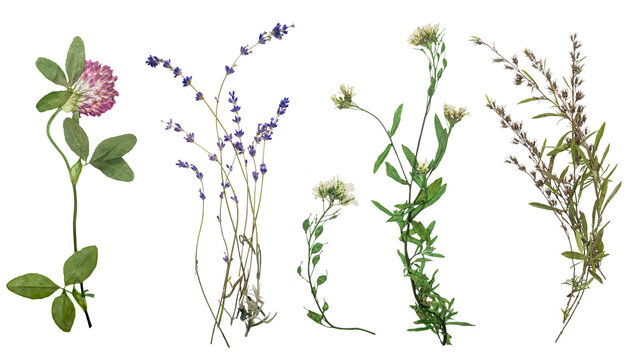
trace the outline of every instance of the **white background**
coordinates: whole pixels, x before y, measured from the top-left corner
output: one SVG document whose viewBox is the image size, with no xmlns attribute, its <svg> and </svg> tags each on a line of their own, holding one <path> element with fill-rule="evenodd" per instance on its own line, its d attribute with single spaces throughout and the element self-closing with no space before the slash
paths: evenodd
<svg viewBox="0 0 635 360">
<path fill-rule="evenodd" d="M 54 87 L 33 66 L 39 55 L 63 64 L 68 46 L 76 34 L 85 40 L 87 58 L 110 65 L 119 79 L 117 105 L 101 117 L 81 120 L 93 147 L 104 138 L 129 132 L 138 135 L 138 146 L 126 157 L 137 175 L 133 183 L 115 182 L 93 169 L 85 169 L 79 184 L 79 244 L 99 246 L 99 265 L 86 285 L 97 296 L 89 305 L 94 327 L 88 330 L 80 313 L 70 334 L 60 332 L 49 315 L 52 298 L 30 301 L 0 288 L 0 358 L 29 359 L 89 356 L 94 359 L 127 358 L 334 358 L 524 358 L 568 356 L 586 360 L 611 353 L 613 358 L 632 357 L 632 269 L 633 239 L 631 235 L 634 168 L 630 160 L 633 130 L 631 19 L 623 1 L 584 6 L 581 2 L 444 1 L 390 2 L 255 2 L 60 2 L 5 3 L 0 18 L 3 126 L 0 139 L 3 161 L 0 215 L 0 283 L 27 272 L 40 272 L 61 283 L 63 262 L 71 253 L 72 195 L 63 163 L 45 137 L 47 115 L 36 112 L 35 102 Z M 519 150 L 510 143 L 511 131 L 500 128 L 495 114 L 484 107 L 486 93 L 506 105 L 516 120 L 526 120 L 539 108 L 511 106 L 529 93 L 512 85 L 512 75 L 491 62 L 491 54 L 467 41 L 473 34 L 495 44 L 508 56 L 530 46 L 539 57 L 547 56 L 555 75 L 568 73 L 569 33 L 578 31 L 587 59 L 583 77 L 590 128 L 607 121 L 604 139 L 611 142 L 610 161 L 620 163 L 614 178 L 626 180 L 605 216 L 612 221 L 604 236 L 608 257 L 602 267 L 609 280 L 590 289 L 560 343 L 553 342 L 559 330 L 569 263 L 559 254 L 568 247 L 554 216 L 526 205 L 542 199 L 527 177 L 502 162 L 506 154 Z M 267 310 L 279 312 L 273 323 L 256 328 L 244 339 L 242 323 L 226 328 L 232 349 L 220 342 L 208 345 L 212 322 L 193 274 L 193 249 L 199 218 L 198 185 L 191 172 L 174 167 L 176 159 L 193 161 L 207 174 L 215 174 L 203 155 L 172 132 L 165 132 L 160 121 L 172 118 L 195 131 L 199 140 L 213 146 L 212 119 L 201 103 L 163 68 L 150 69 L 144 62 L 149 54 L 173 59 L 210 99 L 216 91 L 225 66 L 233 60 L 242 44 L 253 44 L 259 33 L 280 22 L 297 25 L 283 41 L 272 41 L 241 61 L 226 90 L 237 90 L 249 136 L 257 123 L 270 118 L 282 96 L 292 100 L 268 149 L 267 185 L 260 225 L 264 265 L 262 281 Z M 454 131 L 439 174 L 449 183 L 445 197 L 421 218 L 425 221 L 437 219 L 438 250 L 447 257 L 431 264 L 439 267 L 440 293 L 456 298 L 457 320 L 475 323 L 474 328 L 452 328 L 454 346 L 441 347 L 433 333 L 407 333 L 415 316 L 410 308 L 411 294 L 397 255 L 396 225 L 384 223 L 384 215 L 371 206 L 371 198 L 389 204 L 404 200 L 404 189 L 380 172 L 373 176 L 372 165 L 387 142 L 376 122 L 364 114 L 335 110 L 329 98 L 342 82 L 356 86 L 356 101 L 389 122 L 397 105 L 405 103 L 398 141 L 413 144 L 423 111 L 427 79 L 426 59 L 405 41 L 415 27 L 436 22 L 446 29 L 448 67 L 436 96 L 433 111 L 441 112 L 443 102 L 467 107 L 471 113 Z M 294 272 L 305 251 L 300 222 L 320 205 L 311 195 L 313 185 L 334 175 L 355 184 L 360 206 L 345 208 L 342 216 L 326 227 L 323 238 L 329 242 L 320 264 L 329 269 L 329 281 L 320 289 L 331 305 L 330 319 L 338 325 L 367 327 L 378 335 L 323 329 L 307 319 L 303 307 L 311 304 L 310 292 Z M 221 282 L 222 253 L 212 214 L 203 233 L 201 274 L 214 300 Z M 548 118 L 526 122 L 531 136 L 541 137 L 556 124 Z M 423 149 L 431 157 L 435 149 L 430 125 Z M 54 137 L 62 145 L 61 118 L 54 122 Z M 209 181 L 209 197 L 214 199 L 219 184 Z"/>
</svg>

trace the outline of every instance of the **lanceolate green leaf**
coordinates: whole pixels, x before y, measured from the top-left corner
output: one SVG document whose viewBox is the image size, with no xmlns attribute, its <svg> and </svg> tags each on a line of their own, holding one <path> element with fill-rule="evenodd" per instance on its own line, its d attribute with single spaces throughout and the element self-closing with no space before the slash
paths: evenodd
<svg viewBox="0 0 635 360">
<path fill-rule="evenodd" d="M 565 114 L 561 113 L 542 113 L 531 118 L 534 119 L 535 119 L 547 117 L 560 117 L 565 118 L 566 116 Z"/>
<path fill-rule="evenodd" d="M 396 132 L 401 120 L 401 115 L 403 107 L 403 103 L 399 105 L 394 114 L 392 126 L 390 132 L 390 136 L 393 136 Z"/>
<path fill-rule="evenodd" d="M 520 104 L 526 103 L 530 102 L 540 100 L 543 98 L 535 97 L 531 97 L 526 99 L 525 99 L 517 103 Z"/>
<path fill-rule="evenodd" d="M 76 252 L 68 258 L 64 264 L 64 273 L 65 285 L 78 284 L 86 280 L 92 273 L 97 265 L 98 251 L 96 246 L 88 246 Z"/>
<path fill-rule="evenodd" d="M 71 92 L 67 91 L 55 91 L 49 93 L 40 99 L 36 105 L 37 110 L 40 112 L 48 111 L 49 110 L 56 109 L 63 106 L 71 96 Z"/>
<path fill-rule="evenodd" d="M 83 42 L 80 37 L 75 37 L 72 42 L 70 46 L 67 54 L 66 63 L 66 69 L 71 86 L 74 85 L 84 71 L 85 63 L 85 51 Z"/>
<path fill-rule="evenodd" d="M 416 159 L 415 155 L 407 146 L 402 144 L 402 149 L 406 157 L 406 158 L 413 169 L 417 167 Z"/>
<path fill-rule="evenodd" d="M 392 146 L 391 144 L 388 144 L 385 149 L 379 156 L 374 164 L 373 173 L 376 173 L 379 168 L 383 163 L 387 156 Z"/>
<path fill-rule="evenodd" d="M 619 190 L 621 187 L 622 182 L 619 182 L 615 187 L 609 196 L 604 204 L 602 212 L 604 210 L 608 204 L 616 194 Z"/>
<path fill-rule="evenodd" d="M 442 126 L 440 121 L 437 115 L 435 115 L 434 123 L 435 127 L 435 132 L 437 137 L 438 145 L 437 152 L 433 160 L 430 165 L 430 169 L 432 170 L 436 169 L 439 165 L 443 157 L 447 147 L 448 139 L 448 134 L 444 127 Z"/>
<path fill-rule="evenodd" d="M 388 176 L 401 184 L 406 185 L 408 185 L 408 182 L 400 177 L 400 176 L 396 169 L 388 162 L 385 163 L 386 167 L 386 172 Z"/>
<path fill-rule="evenodd" d="M 67 295 L 65 291 L 62 294 L 54 299 L 52 306 L 52 316 L 55 322 L 60 329 L 65 332 L 69 332 L 73 325 L 75 317 L 75 308 L 71 300 Z"/>
<path fill-rule="evenodd" d="M 551 206 L 535 202 L 532 202 L 528 205 L 541 209 L 555 211 L 560 211 L 559 209 L 552 207 Z"/>
<path fill-rule="evenodd" d="M 597 149 L 601 140 L 602 136 L 603 137 L 605 126 L 606 123 L 603 123 L 597 133 L 595 139 L 594 144 L 594 148 Z"/>
<path fill-rule="evenodd" d="M 30 273 L 15 278 L 7 283 L 7 288 L 12 292 L 18 295 L 31 299 L 42 299 L 48 297 L 60 288 L 60 287 L 47 277 L 43 275 L 35 273 Z"/>
<path fill-rule="evenodd" d="M 79 124 L 79 123 L 74 121 L 70 118 L 65 118 L 63 125 L 65 139 L 70 149 L 82 159 L 86 162 L 88 157 L 89 151 L 89 141 L 87 135 Z"/>
<path fill-rule="evenodd" d="M 437 138 L 438 142 L 440 143 L 443 138 L 444 138 L 446 134 L 446 130 L 445 129 L 442 125 L 438 116 L 435 113 L 434 121 L 435 131 Z"/>
<path fill-rule="evenodd" d="M 386 208 L 378 202 L 373 200 L 370 201 L 380 210 L 389 216 L 390 216 L 394 215 Z"/>
<path fill-rule="evenodd" d="M 473 326 L 475 325 L 466 322 L 450 321 L 451 322 L 446 322 L 446 325 L 450 325 L 467 326 Z"/>
<path fill-rule="evenodd" d="M 584 247 L 581 234 L 579 231 L 575 231 L 576 244 L 580 253 L 584 253 Z"/>
<path fill-rule="evenodd" d="M 62 69 L 54 62 L 45 58 L 41 57 L 36 60 L 36 66 L 41 73 L 49 80 L 56 84 L 63 86 L 67 85 L 66 77 Z"/>
<path fill-rule="evenodd" d="M 579 260 L 585 260 L 585 256 L 583 254 L 576 252 L 570 251 L 566 251 L 562 253 L 563 256 L 570 259 Z"/>
<path fill-rule="evenodd" d="M 426 207 L 428 207 L 434 204 L 435 202 L 439 200 L 441 196 L 445 193 L 447 186 L 447 184 L 442 184 L 438 191 L 433 194 L 435 195 L 429 196 L 429 198 L 426 202 Z"/>
</svg>

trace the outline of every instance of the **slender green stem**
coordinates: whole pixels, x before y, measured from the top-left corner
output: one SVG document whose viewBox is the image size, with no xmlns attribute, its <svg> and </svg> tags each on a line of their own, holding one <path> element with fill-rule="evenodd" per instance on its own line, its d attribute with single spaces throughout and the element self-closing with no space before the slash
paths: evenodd
<svg viewBox="0 0 635 360">
<path fill-rule="evenodd" d="M 199 242 L 203 226 L 204 219 L 205 215 L 205 199 L 202 199 L 201 218 L 196 241 L 195 252 L 195 272 L 202 294 L 207 305 L 215 321 L 223 338 L 226 343 L 227 347 L 231 347 L 230 346 L 227 339 L 220 325 L 217 321 L 217 317 L 212 308 L 209 302 L 203 287 L 198 269 L 198 256 Z M 202 180 L 200 180 L 201 184 L 201 190 L 204 194 L 204 185 Z"/>
<path fill-rule="evenodd" d="M 362 328 L 354 327 L 339 327 L 332 324 L 327 318 L 325 312 L 322 307 L 319 303 L 317 296 L 318 286 L 314 289 L 312 281 L 312 276 L 313 272 L 311 269 L 311 265 L 312 247 L 311 240 L 314 238 L 315 232 L 319 226 L 323 225 L 328 220 L 324 220 L 324 218 L 328 212 L 332 209 L 334 203 L 330 202 L 328 206 L 324 211 L 318 220 L 314 225 L 313 229 L 307 237 L 308 252 L 307 265 L 307 273 L 308 283 L 315 303 L 319 312 L 321 313 L 322 319 L 329 326 L 321 325 L 328 327 L 340 330 L 357 330 L 365 332 L 374 335 L 376 333 Z"/>
<path fill-rule="evenodd" d="M 53 139 L 50 132 L 50 128 L 52 123 L 54 119 L 59 113 L 61 110 L 60 106 L 53 114 L 50 118 L 47 124 L 46 129 L 46 133 L 49 140 L 53 146 L 61 156 L 66 166 L 69 176 L 69 180 L 71 177 L 71 167 L 66 156 Z M 78 252 L 77 239 L 77 222 L 78 202 L 76 185 L 71 179 L 71 183 L 73 191 L 73 198 L 74 202 L 73 213 L 72 227 L 73 233 L 73 248 L 74 252 Z M 93 326 L 87 310 L 84 311 L 89 329 Z M 85 292 L 84 291 L 83 282 L 80 283 L 81 296 L 84 297 Z"/>
<path fill-rule="evenodd" d="M 60 106 L 53 114 L 50 118 L 47 124 L 46 131 L 47 136 L 49 140 L 53 146 L 61 156 L 63 159 L 65 163 L 67 169 L 70 175 L 70 170 L 71 168 L 67 159 L 65 155 L 52 138 L 50 133 L 50 129 L 52 122 L 57 115 L 61 110 Z"/>
</svg>

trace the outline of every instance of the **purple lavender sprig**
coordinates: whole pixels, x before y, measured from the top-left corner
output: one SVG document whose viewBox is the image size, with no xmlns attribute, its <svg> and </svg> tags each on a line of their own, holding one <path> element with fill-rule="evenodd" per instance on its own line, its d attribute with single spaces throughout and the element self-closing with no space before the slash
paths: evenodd
<svg viewBox="0 0 635 360">
<path fill-rule="evenodd" d="M 214 98 L 216 105 L 211 107 L 203 93 L 196 88 L 191 75 L 187 74 L 170 60 L 150 55 L 145 62 L 152 68 L 161 67 L 170 71 L 174 77 L 179 79 L 183 87 L 190 87 L 194 92 L 194 99 L 204 103 L 213 114 L 216 126 L 216 145 L 218 150 L 215 154 L 207 150 L 196 141 L 193 132 L 189 132 L 171 119 L 165 123 L 165 130 L 173 130 L 183 135 L 186 142 L 195 144 L 206 152 L 209 160 L 218 164 L 221 174 L 220 211 L 216 217 L 221 225 L 221 237 L 226 249 L 224 260 L 227 265 L 225 284 L 227 284 L 235 249 L 241 254 L 238 258 L 241 263 L 236 275 L 230 275 L 239 282 L 232 285 L 238 297 L 232 319 L 239 317 L 244 320 L 248 332 L 251 327 L 270 322 L 275 316 L 266 315 L 262 308 L 263 303 L 260 293 L 259 278 L 250 277 L 251 268 L 260 273 L 260 249 L 255 224 L 260 206 L 260 198 L 255 183 L 260 181 L 259 191 L 262 195 L 262 180 L 267 170 L 264 157 L 264 143 L 272 139 L 273 129 L 277 128 L 280 117 L 285 114 L 289 105 L 289 98 L 282 98 L 273 117 L 269 121 L 258 124 L 251 144 L 244 139 L 250 138 L 242 127 L 243 121 L 241 114 L 242 104 L 238 104 L 238 98 L 235 91 L 229 92 L 230 112 L 235 127 L 230 129 L 221 121 L 219 113 L 219 99 L 228 76 L 235 74 L 238 61 L 242 56 L 250 55 L 255 47 L 277 39 L 282 40 L 295 25 L 283 25 L 278 23 L 271 30 L 260 33 L 255 44 L 241 46 L 238 54 L 234 61 L 224 67 L 223 79 L 218 94 Z M 175 164 L 179 167 L 191 169 L 201 183 L 199 194 L 200 200 L 205 200 L 202 172 L 193 164 L 180 160 Z M 227 211 L 234 235 L 226 238 L 222 230 L 221 218 L 223 211 Z M 225 306 L 227 286 L 224 287 L 217 312 L 210 307 L 213 316 L 216 320 Z M 246 210 L 239 213 L 239 195 L 236 191 L 241 184 L 233 182 L 237 179 L 245 184 L 246 192 L 240 195 Z M 212 331 L 212 340 L 216 329 L 225 338 L 218 319 Z M 248 171 L 249 161 L 245 153 L 252 157 L 253 171 Z M 200 281 L 198 270 L 198 258 L 196 254 L 196 274 Z M 263 150 L 257 150 L 259 143 L 263 143 Z M 255 160 L 256 154 L 262 154 L 261 159 Z M 232 173 L 237 175 L 230 183 Z M 229 152 L 223 151 L 226 146 L 230 148 Z M 238 166 L 237 171 L 233 173 L 234 165 Z M 230 206 L 229 199 L 235 203 Z M 253 185 L 253 193 L 249 192 Z M 228 195 L 226 189 L 231 189 Z"/>
</svg>

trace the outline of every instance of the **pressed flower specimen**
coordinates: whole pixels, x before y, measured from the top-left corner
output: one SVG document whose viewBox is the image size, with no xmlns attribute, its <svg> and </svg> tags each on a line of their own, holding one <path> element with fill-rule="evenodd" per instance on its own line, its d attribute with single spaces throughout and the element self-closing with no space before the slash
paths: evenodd
<svg viewBox="0 0 635 360">
<path fill-rule="evenodd" d="M 134 177 L 133 172 L 122 157 L 136 145 L 136 137 L 130 134 L 122 135 L 104 140 L 95 149 L 89 161 L 89 141 L 87 135 L 80 125 L 81 116 L 100 116 L 113 107 L 118 92 L 113 88 L 117 79 L 110 67 L 91 60 L 86 61 L 83 41 L 79 37 L 75 37 L 68 51 L 65 67 L 66 73 L 54 62 L 45 58 L 37 58 L 36 67 L 47 79 L 58 85 L 62 86 L 64 90 L 51 92 L 43 97 L 35 106 L 40 113 L 55 109 L 46 126 L 47 137 L 64 162 L 72 188 L 74 204 L 72 222 L 73 244 L 74 253 L 66 260 L 63 267 L 64 285 L 60 286 L 44 275 L 33 273 L 26 274 L 13 279 L 7 285 L 9 290 L 21 296 L 32 299 L 43 299 L 61 289 L 61 294 L 54 299 L 52 306 L 52 317 L 59 328 L 66 332 L 71 330 L 75 317 L 75 306 L 71 300 L 71 296 L 85 314 L 88 326 L 92 326 L 88 311 L 87 298 L 95 296 L 84 289 L 84 283 L 92 273 L 97 265 L 98 251 L 96 246 L 88 246 L 78 251 L 77 230 L 77 217 L 78 203 L 77 184 L 83 169 L 90 165 L 112 179 L 130 182 Z M 65 154 L 53 139 L 50 130 L 53 121 L 62 110 L 72 115 L 63 121 L 64 137 L 69 148 L 78 158 L 76 162 L 70 162 Z"/>
<path fill-rule="evenodd" d="M 352 192 L 354 189 L 352 184 L 346 184 L 336 177 L 328 181 L 322 182 L 312 190 L 316 199 L 322 199 L 322 212 L 318 215 L 310 215 L 302 224 L 307 244 L 307 259 L 305 271 L 303 274 L 302 262 L 297 269 L 298 275 L 308 284 L 318 312 L 311 310 L 307 310 L 307 316 L 317 323 L 325 327 L 342 330 L 360 330 L 374 335 L 373 332 L 360 328 L 341 327 L 333 325 L 326 315 L 327 310 L 331 307 L 324 298 L 321 304 L 318 298 L 319 287 L 323 285 L 328 279 L 328 274 L 319 275 L 316 280 L 314 275 L 315 269 L 321 258 L 326 244 L 318 241 L 323 232 L 325 223 L 338 217 L 340 213 L 341 207 L 351 204 L 358 205 Z"/>
<path fill-rule="evenodd" d="M 500 119 L 502 127 L 512 130 L 514 144 L 524 146 L 531 164 L 526 165 L 510 154 L 505 160 L 527 175 L 542 194 L 545 203 L 531 202 L 531 206 L 552 212 L 556 217 L 568 241 L 566 250 L 562 254 L 571 264 L 571 277 L 563 283 L 568 287 L 566 304 L 562 310 L 563 326 L 556 339 L 556 343 L 571 320 L 585 293 L 595 280 L 602 284 L 605 277 L 601 269 L 602 262 L 607 255 L 604 249 L 604 232 L 609 222 L 603 217 L 607 206 L 621 187 L 621 182 L 616 184 L 611 178 L 617 166 L 608 163 L 607 156 L 610 146 L 600 147 L 605 129 L 605 122 L 595 132 L 588 129 L 584 105 L 580 101 L 585 97 L 579 88 L 583 82 L 581 75 L 585 59 L 580 50 L 582 45 L 575 34 L 570 36 L 571 43 L 570 58 L 571 56 L 570 73 L 562 77 L 563 81 L 558 81 L 546 64 L 546 60 L 538 57 L 527 48 L 523 52 L 533 70 L 523 69 L 517 56 L 506 58 L 493 46 L 476 37 L 471 40 L 476 44 L 487 47 L 495 54 L 494 61 L 513 73 L 515 86 L 526 85 L 532 96 L 523 100 L 519 104 L 534 102 L 547 104 L 549 111 L 536 115 L 531 119 L 552 119 L 554 123 L 554 133 L 558 132 L 559 139 L 554 145 L 548 145 L 546 137 L 541 144 L 529 137 L 521 122 L 513 120 L 506 109 L 487 96 L 487 107 L 496 113 Z M 529 71 L 537 72 L 536 81 Z"/>
<path fill-rule="evenodd" d="M 268 169 L 265 160 L 265 147 L 272 139 L 280 118 L 285 114 L 289 105 L 289 98 L 283 98 L 269 121 L 256 124 L 253 139 L 249 140 L 244 130 L 241 112 L 242 104 L 234 90 L 225 93 L 225 87 L 231 75 L 235 74 L 238 60 L 252 53 L 253 49 L 275 39 L 282 40 L 292 26 L 278 24 L 272 30 L 260 33 L 255 44 L 242 46 L 232 64 L 224 66 L 223 75 L 216 97 L 209 99 L 195 86 L 191 76 L 184 75 L 183 70 L 169 60 L 150 55 L 145 62 L 152 68 L 161 67 L 171 72 L 174 78 L 179 78 L 182 86 L 192 88 L 195 101 L 201 102 L 210 112 L 214 123 L 216 143 L 207 148 L 196 140 L 194 132 L 187 131 L 180 123 L 169 120 L 164 128 L 183 135 L 185 141 L 198 147 L 206 154 L 205 161 L 219 172 L 214 181 L 221 186 L 214 198 L 218 200 L 216 219 L 219 226 L 219 237 L 222 241 L 223 255 L 217 257 L 226 264 L 217 307 L 209 302 L 199 272 L 198 248 L 205 216 L 205 203 L 207 199 L 201 168 L 189 162 L 178 160 L 176 164 L 179 168 L 192 170 L 200 186 L 197 193 L 202 203 L 201 217 L 194 254 L 194 269 L 205 301 L 214 320 L 210 342 L 213 342 L 217 329 L 228 347 L 229 343 L 221 326 L 226 314 L 231 320 L 240 319 L 246 326 L 245 337 L 253 327 L 272 321 L 275 315 L 265 313 L 260 281 L 262 260 L 262 255 L 257 223 L 265 180 Z M 227 107 L 228 118 L 222 114 L 221 103 Z M 230 313 L 230 304 L 233 300 L 234 308 Z"/>
<path fill-rule="evenodd" d="M 468 114 L 464 108 L 457 109 L 449 105 L 444 106 L 445 127 L 438 116 L 434 115 L 434 125 L 438 144 L 435 157 L 430 161 L 422 160 L 422 135 L 432 104 L 432 99 L 447 65 L 443 35 L 438 25 L 426 25 L 415 30 L 409 39 L 409 43 L 424 54 L 428 60 L 429 78 L 425 111 L 420 127 L 419 136 L 413 151 L 410 147 L 402 144 L 399 150 L 394 143 L 394 136 L 400 124 L 403 104 L 399 105 L 394 114 L 392 125 L 389 131 L 379 118 L 353 101 L 353 88 L 342 85 L 339 94 L 334 95 L 332 99 L 338 109 L 348 109 L 360 111 L 369 115 L 377 121 L 387 136 L 388 144 L 376 160 L 373 170 L 375 172 L 385 163 L 386 174 L 404 189 L 408 196 L 405 200 L 395 205 L 393 211 L 373 200 L 374 205 L 389 217 L 387 221 L 396 223 L 399 229 L 399 239 L 402 249 L 397 251 L 404 267 L 404 275 L 409 279 L 415 302 L 411 307 L 419 318 L 414 323 L 418 326 L 408 331 L 432 331 L 443 345 L 451 345 L 450 325 L 471 326 L 469 323 L 454 321 L 453 317 L 458 313 L 453 309 L 454 299 L 448 300 L 437 292 L 436 270 L 430 275 L 426 266 L 434 258 L 444 257 L 434 250 L 437 236 L 433 235 L 435 221 L 431 221 L 427 226 L 417 219 L 418 215 L 438 201 L 445 191 L 447 186 L 441 177 L 434 179 L 433 175 L 439 166 L 446 150 L 450 134 L 456 125 Z M 385 159 L 392 153 L 397 163 L 399 170 Z"/>
</svg>

